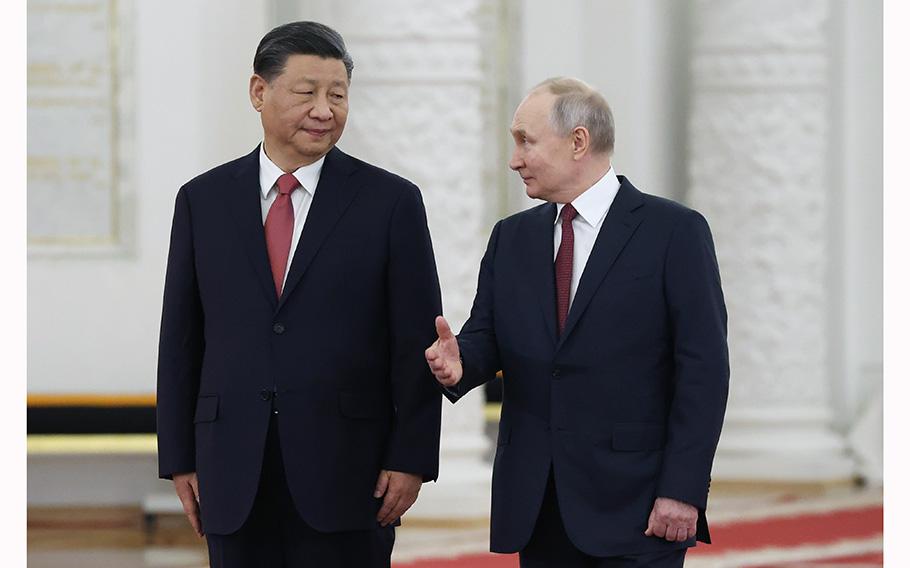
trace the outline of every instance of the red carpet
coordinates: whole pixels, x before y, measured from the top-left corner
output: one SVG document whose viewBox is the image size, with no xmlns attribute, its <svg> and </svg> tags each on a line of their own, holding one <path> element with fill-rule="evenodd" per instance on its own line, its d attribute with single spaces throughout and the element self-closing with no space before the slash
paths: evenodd
<svg viewBox="0 0 910 568">
<path fill-rule="evenodd" d="M 763 520 L 722 525 L 711 529 L 713 545 L 700 546 L 690 552 L 691 555 L 707 555 L 739 550 L 759 549 L 766 547 L 787 547 L 831 543 L 846 539 L 870 538 L 883 533 L 883 509 L 880 505 L 866 508 Z"/>
<path fill-rule="evenodd" d="M 713 545 L 700 545 L 687 553 L 687 565 L 709 565 L 712 559 L 723 560 L 722 565 L 746 568 L 809 568 L 827 566 L 871 567 L 884 565 L 880 542 L 883 531 L 883 509 L 880 504 L 839 510 L 770 516 L 758 520 L 718 523 L 712 527 Z M 518 568 L 518 555 L 474 554 L 450 558 L 428 559 L 394 564 L 396 568 Z"/>
</svg>

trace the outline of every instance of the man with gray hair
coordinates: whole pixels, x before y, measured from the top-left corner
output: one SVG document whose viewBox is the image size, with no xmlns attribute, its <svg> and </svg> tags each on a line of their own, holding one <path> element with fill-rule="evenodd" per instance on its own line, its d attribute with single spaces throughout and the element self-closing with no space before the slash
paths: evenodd
<svg viewBox="0 0 910 568">
<path fill-rule="evenodd" d="M 477 291 L 470 317 L 456 338 L 443 316 L 436 317 L 437 339 L 425 352 L 427 363 L 452 403 L 502 370 L 504 391 L 493 477 L 491 551 L 506 553 L 519 552 L 521 567 L 681 567 L 687 548 L 710 540 L 705 515 L 711 468 L 725 412 L 729 377 L 725 308 L 712 238 L 706 220 L 698 213 L 671 201 L 643 193 L 612 169 L 614 126 L 611 110 L 601 95 L 577 79 L 553 78 L 538 84 L 517 108 L 511 128 L 515 148 L 509 166 L 523 178 L 528 196 L 547 202 L 496 223 L 480 267 Z"/>
</svg>

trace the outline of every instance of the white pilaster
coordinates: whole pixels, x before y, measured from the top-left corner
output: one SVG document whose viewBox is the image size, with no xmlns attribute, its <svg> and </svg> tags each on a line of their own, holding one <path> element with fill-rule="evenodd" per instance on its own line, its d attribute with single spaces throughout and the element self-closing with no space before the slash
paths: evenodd
<svg viewBox="0 0 910 568">
<path fill-rule="evenodd" d="M 421 188 L 427 210 L 442 289 L 446 317 L 457 331 L 467 318 L 475 291 L 479 264 L 488 234 L 485 209 L 498 200 L 494 188 L 485 186 L 485 174 L 484 91 L 482 8 L 478 0 L 459 0 L 437 3 L 410 0 L 358 1 L 308 4 L 301 17 L 319 19 L 341 32 L 355 61 L 351 93 L 351 108 L 347 130 L 339 145 L 350 153 L 410 179 Z M 439 482 L 425 485 L 407 518 L 481 518 L 489 514 L 491 466 L 483 460 L 489 444 L 484 434 L 483 395 L 480 388 L 454 406 L 444 400 Z"/>
<path fill-rule="evenodd" d="M 842 435 L 836 432 L 831 394 L 838 371 L 832 363 L 832 289 L 830 260 L 838 247 L 829 230 L 838 197 L 832 174 L 832 110 L 835 104 L 832 76 L 833 8 L 831 0 L 765 0 L 696 0 L 693 4 L 692 114 L 690 118 L 690 203 L 707 217 L 714 233 L 729 314 L 732 376 L 727 418 L 714 468 L 714 479 L 826 482 L 847 479 L 855 472 Z"/>
</svg>

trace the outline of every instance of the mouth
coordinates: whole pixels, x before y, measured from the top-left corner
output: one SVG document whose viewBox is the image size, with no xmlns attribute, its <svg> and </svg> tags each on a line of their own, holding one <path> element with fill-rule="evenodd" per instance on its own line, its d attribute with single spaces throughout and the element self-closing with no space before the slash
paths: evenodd
<svg viewBox="0 0 910 568">
<path fill-rule="evenodd" d="M 332 129 L 324 129 L 304 128 L 303 131 L 313 137 L 318 138 L 324 137 L 330 133 Z"/>
<path fill-rule="evenodd" d="M 526 185 L 530 183 L 530 181 L 534 179 L 534 178 L 530 176 L 526 177 L 525 176 L 521 176 L 523 181 Z"/>
</svg>

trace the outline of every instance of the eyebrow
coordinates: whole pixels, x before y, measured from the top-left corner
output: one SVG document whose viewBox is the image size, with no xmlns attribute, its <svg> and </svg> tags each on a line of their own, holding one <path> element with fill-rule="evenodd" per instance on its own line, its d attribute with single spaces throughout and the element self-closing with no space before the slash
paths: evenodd
<svg viewBox="0 0 910 568">
<path fill-rule="evenodd" d="M 306 77 L 298 79 L 297 83 L 306 83 L 314 85 L 318 85 L 319 81 L 318 80 Z M 334 87 L 339 86 L 347 88 L 347 83 L 341 80 L 335 80 L 330 83 L 328 87 Z"/>
<path fill-rule="evenodd" d="M 514 128 L 510 128 L 510 131 L 513 135 L 526 136 L 526 131 L 522 128 L 516 128 L 512 127 Z"/>
</svg>

